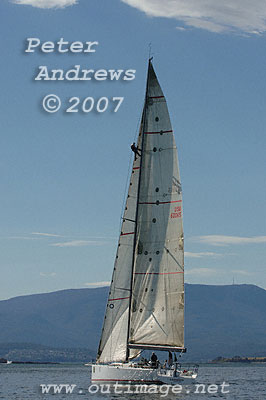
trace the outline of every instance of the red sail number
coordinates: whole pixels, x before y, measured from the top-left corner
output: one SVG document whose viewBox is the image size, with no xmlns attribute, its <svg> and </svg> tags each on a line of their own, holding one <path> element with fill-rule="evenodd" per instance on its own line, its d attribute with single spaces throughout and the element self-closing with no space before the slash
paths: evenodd
<svg viewBox="0 0 266 400">
<path fill-rule="evenodd" d="M 182 214 L 181 211 L 181 206 L 178 206 L 174 208 L 174 212 L 171 213 L 171 218 L 180 218 Z"/>
</svg>

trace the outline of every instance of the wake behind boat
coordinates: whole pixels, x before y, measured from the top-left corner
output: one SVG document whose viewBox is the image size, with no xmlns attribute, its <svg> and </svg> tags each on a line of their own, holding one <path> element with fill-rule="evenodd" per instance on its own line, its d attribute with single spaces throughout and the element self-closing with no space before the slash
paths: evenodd
<svg viewBox="0 0 266 400">
<path fill-rule="evenodd" d="M 148 384 L 161 383 L 173 384 L 181 381 L 194 380 L 197 376 L 197 368 L 189 369 L 181 368 L 174 353 L 186 353 L 184 345 L 184 246 L 182 212 L 182 195 L 176 145 L 165 98 L 154 71 L 151 59 L 149 61 L 145 100 L 137 145 L 134 143 L 131 147 L 135 155 L 116 257 L 96 364 L 92 365 L 92 383 L 135 383 L 139 382 Z M 154 357 L 152 362 L 136 361 L 144 350 L 168 353 L 170 360 L 163 365 Z"/>
</svg>

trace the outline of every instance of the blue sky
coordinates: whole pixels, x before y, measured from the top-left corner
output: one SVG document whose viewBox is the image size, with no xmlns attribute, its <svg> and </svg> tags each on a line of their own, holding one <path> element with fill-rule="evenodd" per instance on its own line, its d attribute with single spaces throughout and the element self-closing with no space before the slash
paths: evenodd
<svg viewBox="0 0 266 400">
<path fill-rule="evenodd" d="M 184 198 L 184 219 L 186 262 L 186 281 L 192 283 L 220 284 L 251 283 L 266 288 L 266 211 L 265 159 L 266 93 L 266 7 L 259 1 L 222 0 L 218 3 L 213 0 L 166 1 L 152 0 L 16 0 L 3 0 L 0 4 L 1 53 L 0 74 L 1 89 L 0 102 L 1 111 L 0 156 L 0 270 L 0 299 L 26 294 L 57 290 L 101 285 L 110 279 L 119 231 L 120 221 L 131 153 L 130 145 L 136 134 L 144 96 L 148 49 L 151 41 L 155 68 L 167 98 L 177 141 Z M 136 80 L 129 82 L 35 82 L 34 77 L 39 65 L 67 70 L 76 65 L 96 69 L 136 69 Z M 61 111 L 52 115 L 41 111 L 41 99 L 48 93 L 56 93 L 64 101 L 70 97 L 124 96 L 125 100 L 117 113 L 66 114 Z M 38 37 L 42 41 L 56 41 L 62 37 L 68 41 L 99 41 L 95 54 L 24 54 L 25 40 L 29 37 Z"/>
</svg>

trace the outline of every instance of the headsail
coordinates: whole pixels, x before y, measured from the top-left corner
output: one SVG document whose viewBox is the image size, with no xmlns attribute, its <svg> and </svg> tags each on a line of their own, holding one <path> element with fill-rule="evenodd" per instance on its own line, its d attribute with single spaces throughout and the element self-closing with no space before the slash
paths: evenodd
<svg viewBox="0 0 266 400">
<path fill-rule="evenodd" d="M 138 353 L 136 349 L 149 348 L 180 350 L 184 349 L 184 256 L 182 210 L 182 197 L 176 146 L 165 98 L 159 84 L 151 62 L 149 62 L 148 78 L 145 103 L 138 141 L 138 147 L 141 151 L 141 156 L 134 161 L 128 195 L 118 247 L 101 340 L 98 353 L 98 362 L 122 361 L 127 359 L 127 349 L 131 347 L 131 357 Z"/>
<path fill-rule="evenodd" d="M 134 248 L 135 224 L 136 215 L 137 195 L 139 182 L 140 162 L 140 157 L 136 156 L 133 164 L 129 187 L 118 246 L 114 268 L 107 305 L 101 339 L 98 352 L 97 362 L 125 361 L 127 356 L 128 326 L 129 306 L 131 293 L 130 290 L 130 283 L 133 259 Z M 139 136 L 137 145 L 140 149 L 142 138 L 142 123 L 141 123 Z M 131 351 L 132 358 L 139 351 Z"/>
</svg>

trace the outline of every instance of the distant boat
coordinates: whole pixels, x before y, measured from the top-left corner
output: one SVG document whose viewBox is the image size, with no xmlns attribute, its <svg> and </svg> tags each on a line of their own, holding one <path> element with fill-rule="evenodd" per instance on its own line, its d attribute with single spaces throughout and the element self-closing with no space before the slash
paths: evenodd
<svg viewBox="0 0 266 400">
<path fill-rule="evenodd" d="M 8 360 L 7 360 L 6 364 L 8 365 L 12 364 L 12 361 Z"/>
<path fill-rule="evenodd" d="M 182 194 L 176 145 L 165 98 L 155 73 L 151 60 L 149 60 L 145 100 L 137 144 L 130 146 L 134 152 L 134 160 L 119 242 L 96 363 L 92 365 L 92 375 L 91 379 L 92 383 L 106 382 L 174 384 L 181 381 L 194 380 L 197 376 L 197 368 L 181 368 L 174 353 L 186 353 L 184 345 L 184 250 L 182 208 Z M 152 350 L 158 352 L 168 352 L 163 356 L 169 360 L 162 365 L 154 353 L 150 361 L 137 359 L 144 350 Z"/>
</svg>

